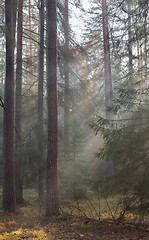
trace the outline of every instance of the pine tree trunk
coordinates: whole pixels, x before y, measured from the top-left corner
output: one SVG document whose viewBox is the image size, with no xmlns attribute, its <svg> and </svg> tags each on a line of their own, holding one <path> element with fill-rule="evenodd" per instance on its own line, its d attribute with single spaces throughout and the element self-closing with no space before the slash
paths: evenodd
<svg viewBox="0 0 149 240">
<path fill-rule="evenodd" d="M 37 128 L 38 134 L 38 142 L 39 160 L 39 174 L 38 197 L 39 201 L 41 201 L 44 195 L 44 183 L 45 175 L 44 166 L 43 147 L 43 89 L 44 71 L 44 0 L 41 0 L 41 4 L 39 9 L 40 19 L 40 40 L 39 59 L 39 70 L 38 89 L 38 130 Z"/>
<path fill-rule="evenodd" d="M 146 88 L 148 86 L 147 81 L 148 83 L 148 76 L 147 78 L 148 74 L 148 49 L 147 51 L 148 47 L 148 41 L 147 26 L 147 7 L 144 6 L 143 16 L 144 18 L 144 32 L 145 36 L 144 43 L 144 59 L 145 63 L 144 72 L 145 80 L 145 84 Z"/>
<path fill-rule="evenodd" d="M 48 37 L 47 44 L 48 42 L 47 51 L 47 65 L 48 63 L 47 72 L 47 83 L 48 105 L 48 132 L 47 155 L 47 168 L 46 191 L 46 214 L 47 216 L 51 216 L 58 215 L 59 213 L 58 195 L 57 176 L 57 69 L 56 44 L 56 40 L 57 36 L 56 31 L 57 33 L 56 23 L 57 19 L 56 18 L 56 0 L 47 0 L 48 21 L 47 24 Z"/>
<path fill-rule="evenodd" d="M 21 166 L 21 156 L 19 152 L 21 147 L 21 115 L 22 95 L 22 16 L 23 0 L 19 0 L 18 11 L 18 21 L 17 40 L 17 56 L 16 63 L 17 61 L 16 76 L 16 84 L 15 103 L 15 124 L 17 131 L 17 133 L 15 130 L 15 177 L 16 195 L 16 202 L 19 204 L 23 203 L 23 194 L 22 185 Z"/>
<path fill-rule="evenodd" d="M 108 22 L 107 9 L 106 0 L 102 0 L 102 5 L 103 23 L 103 32 L 104 50 L 104 68 L 105 86 L 105 96 L 106 114 L 106 118 L 109 119 L 113 118 L 113 116 L 112 112 L 108 111 L 108 108 L 112 106 L 113 95 L 112 88 L 111 68 L 110 55 L 109 39 Z"/>
<path fill-rule="evenodd" d="M 12 0 L 6 0 L 5 3 L 5 16 L 6 38 L 6 75 L 5 86 L 4 99 L 4 103 L 6 110 L 4 111 L 3 128 L 3 206 L 5 211 L 11 212 L 15 211 L 15 186 L 14 165 L 14 146 L 13 148 L 14 142 L 14 136 L 13 131 L 14 131 L 13 127 L 14 123 L 14 57 L 15 35 L 16 12 L 16 1 Z"/>
<path fill-rule="evenodd" d="M 132 21 L 132 17 L 129 11 L 131 10 L 131 2 L 128 1 L 128 56 L 129 60 L 128 65 L 129 63 L 128 67 L 129 71 L 129 81 L 131 85 L 133 82 L 133 60 L 132 45 L 132 30 L 131 32 L 132 25 L 131 27 Z"/>
<path fill-rule="evenodd" d="M 32 7 L 32 0 L 29 0 L 28 4 L 29 4 L 28 8 L 29 20 L 29 49 L 30 53 L 29 54 L 30 58 L 29 63 L 30 61 L 29 72 L 29 76 L 32 86 L 32 91 L 35 92 L 34 79 L 33 74 L 34 76 L 33 61 L 33 53 L 32 40 L 33 36 L 32 35 L 32 11 L 31 13 Z"/>
<path fill-rule="evenodd" d="M 65 84 L 64 101 L 64 145 L 65 159 L 68 160 L 69 158 L 69 147 L 70 149 L 69 142 L 69 61 L 68 57 L 69 51 L 69 28 L 68 11 L 68 0 L 65 0 L 65 24 L 64 28 L 65 34 L 65 40 L 64 57 L 64 68 Z"/>
</svg>

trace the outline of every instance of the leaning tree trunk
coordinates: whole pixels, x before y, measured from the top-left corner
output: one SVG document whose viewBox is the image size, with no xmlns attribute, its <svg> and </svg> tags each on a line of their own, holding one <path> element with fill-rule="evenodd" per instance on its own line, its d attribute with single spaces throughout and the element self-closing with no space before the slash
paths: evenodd
<svg viewBox="0 0 149 240">
<path fill-rule="evenodd" d="M 45 173 L 44 170 L 45 170 L 44 166 L 43 147 L 43 89 L 44 71 L 44 0 L 41 0 L 40 7 L 39 6 L 40 22 L 40 40 L 39 59 L 39 68 L 38 87 L 38 122 L 37 126 L 38 126 L 37 132 L 38 140 L 38 147 L 39 157 L 38 161 L 39 165 L 38 164 L 39 169 L 38 173 L 39 173 L 38 192 L 38 197 L 39 201 L 41 201 L 44 195 L 44 182 L 45 176 L 44 178 Z"/>
<path fill-rule="evenodd" d="M 106 117 L 107 119 L 111 119 L 113 116 L 112 112 L 110 110 L 109 112 L 109 107 L 113 106 L 112 105 L 113 96 L 112 87 L 111 69 L 110 54 L 109 39 L 108 22 L 107 9 L 106 0 L 102 0 L 102 5 L 103 23 L 103 32 L 104 50 L 104 68 L 105 86 L 105 97 L 106 113 Z"/>
<path fill-rule="evenodd" d="M 14 151 L 14 146 L 13 148 L 14 142 L 13 128 L 14 122 L 14 57 L 15 35 L 16 12 L 17 7 L 16 6 L 16 1 L 12 0 L 6 0 L 5 3 L 5 12 L 6 46 L 6 78 L 5 82 L 4 103 L 5 107 L 3 123 L 3 206 L 5 211 L 11 212 L 15 211 L 15 187 L 14 164 L 14 157 L 13 159 Z"/>
<path fill-rule="evenodd" d="M 22 95 L 22 16 L 23 0 L 19 0 L 18 11 L 18 20 L 17 39 L 17 56 L 16 63 L 17 61 L 16 76 L 16 84 L 15 103 L 15 124 L 17 131 L 15 131 L 15 177 L 16 195 L 16 202 L 19 204 L 23 203 L 23 196 L 22 185 L 21 166 L 21 156 L 19 152 L 20 152 L 21 144 L 21 115 Z"/>
<path fill-rule="evenodd" d="M 47 44 L 48 42 L 47 51 L 47 83 L 48 105 L 48 132 L 47 155 L 47 169 L 46 190 L 46 214 L 47 216 L 51 216 L 58 215 L 59 213 L 58 195 L 57 176 L 57 70 L 56 43 L 56 35 L 57 30 L 56 25 L 56 0 L 47 0 L 47 9 L 48 13 L 47 26 L 48 37 Z"/>
</svg>

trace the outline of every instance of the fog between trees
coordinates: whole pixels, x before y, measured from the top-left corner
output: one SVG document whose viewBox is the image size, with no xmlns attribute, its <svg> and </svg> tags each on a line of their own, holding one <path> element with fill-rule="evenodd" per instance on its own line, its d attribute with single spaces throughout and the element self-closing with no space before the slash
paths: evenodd
<svg viewBox="0 0 149 240">
<path fill-rule="evenodd" d="M 0 152 L 1 160 L 0 181 L 3 192 L 2 206 L 6 212 L 15 212 L 17 204 L 25 203 L 24 188 L 34 188 L 38 194 L 38 201 L 42 203 L 48 216 L 59 215 L 61 204 L 66 201 L 75 201 L 88 198 L 90 190 L 95 198 L 99 199 L 118 196 L 121 208 L 119 217 L 123 218 L 129 209 L 145 216 L 149 206 L 148 183 L 149 179 L 148 142 L 149 129 L 148 86 L 149 60 L 148 43 L 149 5 L 148 1 L 137 0 L 133 1 L 96 1 L 91 0 L 85 8 L 85 2 L 69 0 L 50 1 L 22 0 L 15 1 L 11 0 L 4 1 L 0 0 L 0 7 L 0 87 L 0 126 Z"/>
</svg>

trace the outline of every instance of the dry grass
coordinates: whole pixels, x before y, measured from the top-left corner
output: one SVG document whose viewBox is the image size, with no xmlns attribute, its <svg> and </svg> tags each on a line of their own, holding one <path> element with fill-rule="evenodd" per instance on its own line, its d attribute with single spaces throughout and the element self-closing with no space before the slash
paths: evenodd
<svg viewBox="0 0 149 240">
<path fill-rule="evenodd" d="M 88 201 L 84 200 L 67 204 L 61 207 L 63 211 L 61 213 L 59 217 L 48 218 L 44 216 L 44 208 L 42 208 L 34 201 L 37 197 L 37 193 L 33 190 L 27 189 L 25 192 L 26 201 L 29 201 L 31 205 L 19 206 L 16 213 L 9 215 L 3 214 L 2 209 L 0 212 L 0 239 L 9 240 L 33 239 L 64 240 L 95 240 L 122 239 L 133 239 L 135 240 L 140 238 L 145 240 L 149 239 L 148 233 L 149 229 L 141 229 L 141 230 L 129 227 L 130 228 L 126 227 L 121 224 L 116 224 L 112 221 L 107 220 L 111 215 L 109 209 L 110 206 L 113 213 L 114 213 L 116 205 L 116 199 L 114 199 L 115 205 L 113 207 L 113 199 L 108 199 L 108 201 L 109 207 L 107 205 L 106 201 L 103 199 L 100 200 L 100 205 L 97 199 L 90 200 Z M 129 213 L 127 217 L 130 218 L 133 216 Z M 89 219 L 88 217 L 92 218 L 94 217 L 96 219 Z M 100 216 L 100 221 L 97 220 Z M 74 215 L 67 214 L 69 213 L 74 214 Z"/>
</svg>

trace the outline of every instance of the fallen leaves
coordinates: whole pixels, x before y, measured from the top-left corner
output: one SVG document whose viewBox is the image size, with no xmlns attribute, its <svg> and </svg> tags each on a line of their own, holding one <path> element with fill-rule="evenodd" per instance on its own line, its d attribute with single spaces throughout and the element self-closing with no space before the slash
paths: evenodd
<svg viewBox="0 0 149 240">
<path fill-rule="evenodd" d="M 145 229 L 136 229 L 134 224 L 134 228 L 129 227 L 125 225 L 119 224 L 114 224 L 111 220 L 110 222 L 106 220 L 100 221 L 84 218 L 86 217 L 78 217 L 71 215 L 67 214 L 63 214 L 56 218 L 47 218 L 41 215 L 39 217 L 38 207 L 36 206 L 28 207 L 30 206 L 24 206 L 26 207 L 21 207 L 18 213 L 14 215 L 6 216 L 1 213 L 0 216 L 0 240 L 17 240 L 26 239 L 33 240 L 31 239 L 42 240 L 46 239 L 49 240 L 96 240 L 117 240 L 122 239 L 128 240 L 133 239 L 131 240 L 141 239 L 145 240 L 149 239 L 149 235 L 147 231 L 145 233 Z M 133 216 L 130 212 L 126 216 L 126 222 L 128 222 Z"/>
</svg>

